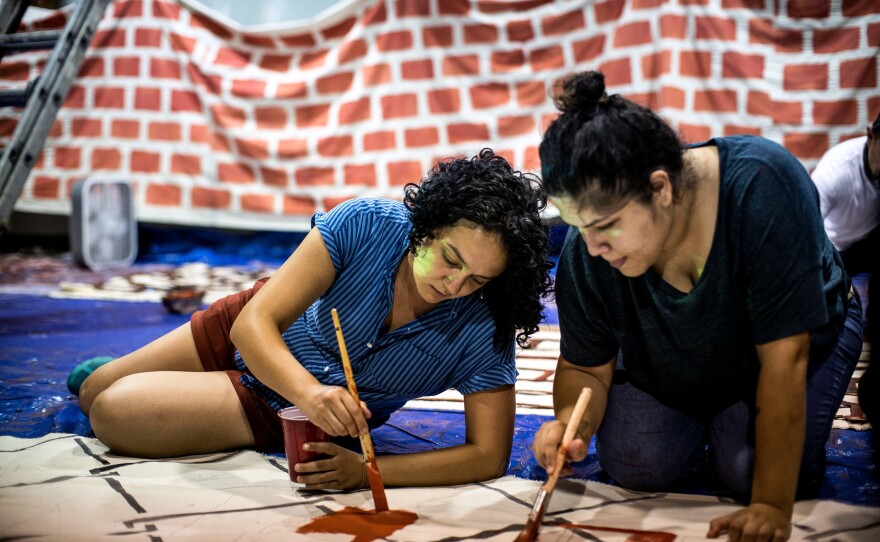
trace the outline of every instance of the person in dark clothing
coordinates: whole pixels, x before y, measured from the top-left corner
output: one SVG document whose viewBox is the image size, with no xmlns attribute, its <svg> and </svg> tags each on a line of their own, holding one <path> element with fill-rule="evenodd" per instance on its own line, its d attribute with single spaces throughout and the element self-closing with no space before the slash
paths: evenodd
<svg viewBox="0 0 880 542">
<path fill-rule="evenodd" d="M 570 229 L 560 257 L 556 285 L 561 335 L 561 353 L 554 382 L 555 420 L 541 425 L 532 447 L 539 464 L 553 472 L 557 448 L 579 392 L 585 386 L 593 389 L 593 398 L 568 451 L 572 460 L 584 459 L 592 435 L 603 470 L 626 488 L 648 491 L 666 491 L 708 451 L 716 475 L 746 507 L 711 522 L 707 536 L 782 541 L 790 536 L 794 500 L 817 495 L 823 478 L 826 440 L 862 347 L 861 309 L 839 257 L 823 229 L 816 190 L 803 166 L 779 144 L 754 136 L 723 137 L 684 147 L 672 128 L 653 112 L 618 95 L 607 95 L 601 72 L 586 72 L 566 78 L 555 100 L 561 114 L 548 128 L 539 147 L 544 187 Z"/>
</svg>

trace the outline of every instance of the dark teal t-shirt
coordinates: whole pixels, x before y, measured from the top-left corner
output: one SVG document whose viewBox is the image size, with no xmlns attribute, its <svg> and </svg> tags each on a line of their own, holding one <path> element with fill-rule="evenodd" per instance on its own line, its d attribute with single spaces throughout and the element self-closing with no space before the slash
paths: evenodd
<svg viewBox="0 0 880 542">
<path fill-rule="evenodd" d="M 561 354 L 567 361 L 584 367 L 604 364 L 620 352 L 629 381 L 667 405 L 699 417 L 708 416 L 740 399 L 750 400 L 754 395 L 758 366 L 756 345 L 807 331 L 811 332 L 811 364 L 826 358 L 842 329 L 849 285 L 839 257 L 824 231 L 815 187 L 803 166 L 779 144 L 752 135 L 712 139 L 697 146 L 717 145 L 720 163 L 720 190 L 717 222 L 712 246 L 701 277 L 690 292 L 684 294 L 667 283 L 651 269 L 639 277 L 627 278 L 600 257 L 591 257 L 575 227 L 569 231 L 560 258 L 556 282 L 556 294 L 561 330 Z"/>
</svg>

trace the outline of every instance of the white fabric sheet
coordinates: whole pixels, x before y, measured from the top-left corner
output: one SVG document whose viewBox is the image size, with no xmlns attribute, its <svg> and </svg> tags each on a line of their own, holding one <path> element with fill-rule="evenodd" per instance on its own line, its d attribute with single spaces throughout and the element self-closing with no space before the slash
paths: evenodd
<svg viewBox="0 0 880 542">
<path fill-rule="evenodd" d="M 350 506 L 371 509 L 370 491 L 305 493 L 287 479 L 286 460 L 249 451 L 161 460 L 141 460 L 110 455 L 99 441 L 70 434 L 51 434 L 38 439 L 0 438 L 0 539 L 165 541 L 182 540 L 240 541 L 257 540 L 355 540 L 350 534 L 298 534 L 296 530 L 314 519 Z M 388 488 L 387 495 L 391 509 L 404 509 L 418 514 L 418 520 L 385 539 L 399 541 L 513 540 L 524 525 L 540 482 L 507 477 L 485 483 L 435 488 Z M 552 496 L 545 520 L 672 533 L 677 541 L 703 539 L 710 519 L 739 508 L 733 503 L 706 496 L 636 493 L 593 482 L 561 480 Z M 796 504 L 792 540 L 839 541 L 880 541 L 880 509 L 855 506 L 828 501 L 805 501 Z M 539 540 L 625 541 L 628 534 L 594 530 L 577 530 L 544 524 Z M 650 540 L 634 536 L 628 540 Z"/>
</svg>

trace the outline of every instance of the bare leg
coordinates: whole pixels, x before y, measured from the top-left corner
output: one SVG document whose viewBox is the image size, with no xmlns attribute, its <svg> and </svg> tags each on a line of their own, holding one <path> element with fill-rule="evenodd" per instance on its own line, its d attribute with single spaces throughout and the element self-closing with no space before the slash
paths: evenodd
<svg viewBox="0 0 880 542">
<path fill-rule="evenodd" d="M 190 323 L 186 323 L 132 353 L 101 366 L 84 381 L 80 390 L 80 408 L 89 418 L 92 405 L 98 396 L 115 382 L 126 376 L 141 373 L 157 371 L 171 371 L 204 372 L 192 335 Z M 217 373 L 225 377 L 224 373 Z"/>
<path fill-rule="evenodd" d="M 154 371 L 131 374 L 121 377 L 100 393 L 91 405 L 90 421 L 97 437 L 115 453 L 140 457 L 165 457 L 212 452 L 249 447 L 255 443 L 245 412 L 227 375 L 223 372 L 202 372 Z"/>
</svg>

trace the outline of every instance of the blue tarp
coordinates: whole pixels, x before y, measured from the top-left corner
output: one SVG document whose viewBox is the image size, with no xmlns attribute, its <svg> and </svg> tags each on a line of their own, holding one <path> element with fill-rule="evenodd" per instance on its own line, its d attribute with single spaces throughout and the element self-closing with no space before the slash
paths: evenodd
<svg viewBox="0 0 880 542">
<path fill-rule="evenodd" d="M 86 418 L 80 413 L 77 399 L 66 390 L 66 377 L 77 362 L 98 355 L 121 356 L 186 322 L 189 317 L 169 314 L 159 303 L 112 302 L 89 300 L 63 300 L 34 295 L 0 294 L 0 434 L 26 438 L 37 437 L 54 431 L 89 435 L 90 427 Z M 871 431 L 835 430 L 828 442 L 829 464 L 822 496 L 854 504 L 880 505 L 880 485 L 875 477 Z M 463 413 L 414 410 L 404 410 L 394 414 L 386 425 L 376 430 L 373 435 L 377 453 L 400 453 L 458 444 L 465 438 Z M 517 415 L 515 437 L 508 474 L 538 480 L 545 479 L 545 473 L 536 463 L 529 449 L 534 433 L 546 417 L 534 415 Z M 574 477 L 613 483 L 601 470 L 592 447 L 586 460 L 575 465 Z M 704 477 L 695 479 L 677 490 L 686 492 L 717 493 L 717 485 Z"/>
</svg>

